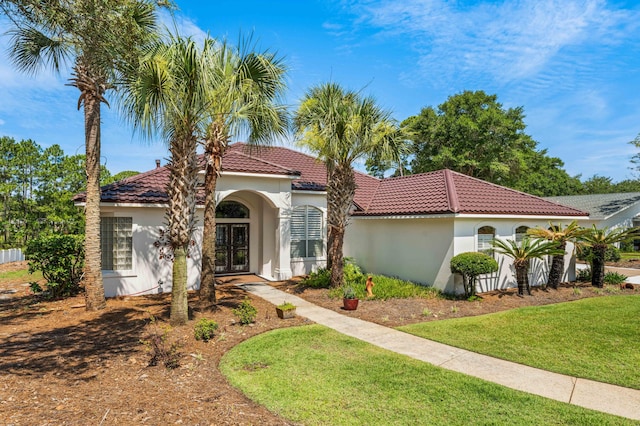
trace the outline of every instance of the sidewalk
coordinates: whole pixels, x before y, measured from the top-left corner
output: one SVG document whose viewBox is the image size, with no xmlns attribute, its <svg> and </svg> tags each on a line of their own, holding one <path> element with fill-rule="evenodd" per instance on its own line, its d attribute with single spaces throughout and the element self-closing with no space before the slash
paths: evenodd
<svg viewBox="0 0 640 426">
<path fill-rule="evenodd" d="M 275 289 L 264 282 L 236 284 L 241 288 L 276 305 L 286 300 L 296 305 L 298 315 L 347 335 L 383 348 L 447 369 L 503 385 L 507 387 L 587 408 L 621 416 L 640 421 L 640 390 L 636 390 L 550 372 L 494 358 L 438 343 L 373 323 L 350 317 L 315 305 L 291 294 Z"/>
</svg>

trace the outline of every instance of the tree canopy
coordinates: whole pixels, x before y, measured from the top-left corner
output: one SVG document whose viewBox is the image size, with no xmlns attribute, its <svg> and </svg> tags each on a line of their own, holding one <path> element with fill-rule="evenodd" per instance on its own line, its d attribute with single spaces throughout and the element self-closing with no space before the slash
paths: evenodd
<svg viewBox="0 0 640 426">
<path fill-rule="evenodd" d="M 482 91 L 465 91 L 450 97 L 437 108 L 427 106 L 418 115 L 407 118 L 402 124 L 411 142 L 411 153 L 410 170 L 406 170 L 402 162 L 392 164 L 372 158 L 367 164 L 367 169 L 378 177 L 389 167 L 397 167 L 396 173 L 421 173 L 447 168 L 477 178 L 540 196 L 562 195 L 581 192 L 581 183 L 578 176 L 570 177 L 563 168 L 564 164 L 561 159 L 549 156 L 546 150 L 538 150 L 536 141 L 525 133 L 524 112 L 522 107 L 505 109 L 497 99 L 497 95 L 489 95 Z"/>
</svg>

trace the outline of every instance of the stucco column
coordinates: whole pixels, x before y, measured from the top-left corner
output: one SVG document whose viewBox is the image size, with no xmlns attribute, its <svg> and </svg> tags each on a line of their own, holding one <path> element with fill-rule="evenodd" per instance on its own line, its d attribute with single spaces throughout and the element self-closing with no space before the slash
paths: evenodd
<svg viewBox="0 0 640 426">
<path fill-rule="evenodd" d="M 289 209 L 284 209 L 280 208 L 278 211 L 278 223 L 276 231 L 277 262 L 274 272 L 274 278 L 277 280 L 285 280 L 291 278 L 292 274 L 290 256 L 290 240 L 291 242 L 290 226 L 291 218 Z"/>
</svg>

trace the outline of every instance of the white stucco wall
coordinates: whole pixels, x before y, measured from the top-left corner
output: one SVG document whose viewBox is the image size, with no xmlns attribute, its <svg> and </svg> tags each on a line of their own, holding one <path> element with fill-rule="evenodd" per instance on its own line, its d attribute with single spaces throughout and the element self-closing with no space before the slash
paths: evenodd
<svg viewBox="0 0 640 426">
<path fill-rule="evenodd" d="M 451 273 L 449 268 L 450 258 L 464 252 L 477 251 L 477 229 L 483 226 L 493 226 L 496 230 L 496 238 L 515 239 L 515 231 L 519 226 L 544 227 L 548 226 L 548 219 L 524 218 L 512 217 L 508 218 L 470 217 L 458 216 L 435 218 L 399 217 L 395 218 L 353 218 L 345 236 L 345 255 L 354 257 L 357 263 L 368 272 L 390 275 L 434 286 L 448 293 L 459 293 L 463 291 L 461 278 Z M 511 261 L 507 256 L 495 254 L 500 268 L 497 273 L 481 278 L 477 291 L 486 291 L 516 286 L 515 275 Z M 535 260 L 530 271 L 530 284 L 537 285 L 546 282 L 548 271 L 548 262 Z M 571 245 L 565 258 L 565 280 L 575 280 L 575 266 Z"/>
<path fill-rule="evenodd" d="M 400 217 L 396 218 L 360 218 L 354 217 L 347 228 L 345 236 L 344 252 L 346 256 L 353 257 L 362 268 L 368 272 L 394 276 L 429 285 L 447 286 L 450 274 L 447 260 L 453 254 L 453 218 L 439 218 L 441 219 Z"/>
</svg>

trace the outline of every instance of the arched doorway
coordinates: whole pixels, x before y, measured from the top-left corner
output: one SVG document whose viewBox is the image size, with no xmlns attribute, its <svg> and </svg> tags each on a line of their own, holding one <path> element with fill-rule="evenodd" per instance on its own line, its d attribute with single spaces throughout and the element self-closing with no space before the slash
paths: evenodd
<svg viewBox="0 0 640 426">
<path fill-rule="evenodd" d="M 241 203 L 234 201 L 223 201 L 216 207 L 216 219 L 233 219 L 232 221 L 223 223 L 216 223 L 216 250 L 215 271 L 220 274 L 249 272 L 250 268 L 249 257 L 249 209 Z"/>
</svg>

